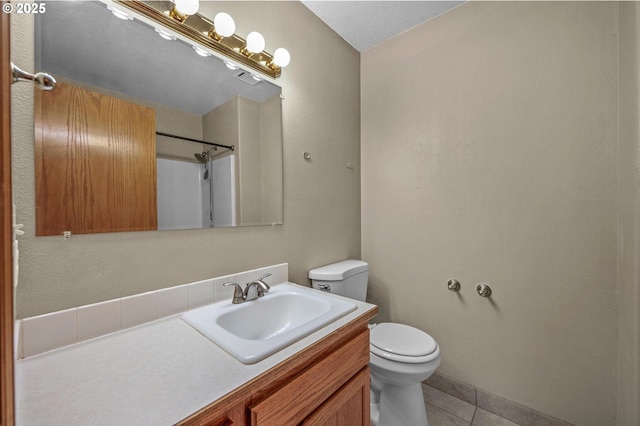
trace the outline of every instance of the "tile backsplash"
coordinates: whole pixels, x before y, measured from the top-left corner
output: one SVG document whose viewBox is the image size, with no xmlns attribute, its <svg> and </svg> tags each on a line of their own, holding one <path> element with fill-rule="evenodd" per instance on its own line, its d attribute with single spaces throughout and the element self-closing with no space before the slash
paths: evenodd
<svg viewBox="0 0 640 426">
<path fill-rule="evenodd" d="M 77 340 L 82 341 L 120 330 L 121 328 L 121 298 L 75 308 L 76 314 Z M 30 320 L 25 319 L 25 329 L 28 322 L 36 322 L 36 319 Z M 51 334 L 55 335 L 57 330 L 53 329 Z M 23 337 L 28 336 L 23 330 Z M 53 312 L 50 316 L 56 316 Z"/>
<path fill-rule="evenodd" d="M 24 356 L 25 353 L 31 355 L 43 352 L 59 347 L 71 344 L 77 342 L 77 328 L 76 309 L 69 309 L 47 314 L 36 317 L 23 320 L 21 330 L 22 340 L 22 344 L 17 346 L 22 348 L 23 353 L 18 355 Z M 23 336 L 28 336 L 29 338 L 25 340 Z"/>
<path fill-rule="evenodd" d="M 20 359 L 138 325 L 158 319 L 178 314 L 194 308 L 232 298 L 233 288 L 222 287 L 224 282 L 233 281 L 242 285 L 268 273 L 273 274 L 264 280 L 272 286 L 288 281 L 288 263 L 280 264 L 213 278 L 117 299 L 27 318 L 16 322 L 16 358 Z"/>
</svg>

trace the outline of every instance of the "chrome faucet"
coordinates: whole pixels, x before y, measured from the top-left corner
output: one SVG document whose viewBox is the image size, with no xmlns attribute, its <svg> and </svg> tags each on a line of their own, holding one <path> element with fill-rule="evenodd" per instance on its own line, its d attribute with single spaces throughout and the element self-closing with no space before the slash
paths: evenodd
<svg viewBox="0 0 640 426">
<path fill-rule="evenodd" d="M 223 284 L 225 287 L 230 286 L 234 286 L 234 293 L 232 301 L 233 304 L 238 304 L 256 299 L 262 297 L 269 292 L 270 286 L 263 280 L 272 274 L 268 273 L 249 283 L 246 283 L 244 290 L 242 288 L 238 283 L 232 282 L 227 282 Z"/>
</svg>

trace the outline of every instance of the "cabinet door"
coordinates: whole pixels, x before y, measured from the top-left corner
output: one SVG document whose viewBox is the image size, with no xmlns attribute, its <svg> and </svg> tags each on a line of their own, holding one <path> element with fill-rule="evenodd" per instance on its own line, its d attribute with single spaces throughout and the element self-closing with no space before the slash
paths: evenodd
<svg viewBox="0 0 640 426">
<path fill-rule="evenodd" d="M 36 188 L 36 236 L 59 235 L 66 231 L 74 233 L 91 233 L 157 230 L 156 162 L 155 151 L 155 110 L 69 84 L 58 83 L 54 91 L 46 92 L 35 90 L 35 156 Z"/>
<path fill-rule="evenodd" d="M 244 404 L 240 403 L 235 405 L 224 404 L 215 404 L 205 408 L 191 416 L 177 423 L 177 426 L 245 426 L 245 413 Z"/>
<path fill-rule="evenodd" d="M 303 426 L 366 426 L 370 425 L 370 384 L 369 367 L 365 367 L 345 385 L 334 394 L 308 417 L 302 423 Z"/>
<path fill-rule="evenodd" d="M 351 340 L 294 378 L 267 398 L 250 409 L 251 421 L 251 426 L 286 426 L 299 424 L 311 414 L 363 368 L 367 366 L 369 359 L 369 330 L 365 329 Z"/>
</svg>

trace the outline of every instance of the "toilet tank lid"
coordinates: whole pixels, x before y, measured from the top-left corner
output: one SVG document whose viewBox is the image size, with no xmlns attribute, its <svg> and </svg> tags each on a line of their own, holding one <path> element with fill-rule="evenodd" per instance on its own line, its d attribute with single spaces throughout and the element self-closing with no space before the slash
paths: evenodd
<svg viewBox="0 0 640 426">
<path fill-rule="evenodd" d="M 351 276 L 368 270 L 368 265 L 366 262 L 359 260 L 345 260 L 339 262 L 316 268 L 309 271 L 309 278 L 311 279 L 327 281 L 337 281 L 345 279 Z"/>
</svg>

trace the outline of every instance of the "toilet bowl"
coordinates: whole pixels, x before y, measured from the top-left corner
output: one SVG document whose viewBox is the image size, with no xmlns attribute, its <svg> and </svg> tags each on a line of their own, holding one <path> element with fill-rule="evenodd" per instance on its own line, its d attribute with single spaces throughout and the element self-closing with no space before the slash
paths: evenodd
<svg viewBox="0 0 640 426">
<path fill-rule="evenodd" d="M 371 423 L 376 426 L 429 426 L 424 402 L 421 382 L 431 376 L 440 364 L 440 349 L 435 340 L 428 334 L 416 328 L 407 325 L 394 323 L 383 323 L 370 326 L 370 360 L 369 364 L 371 375 Z M 346 260 L 310 270 L 308 274 L 314 288 L 365 302 L 368 280 L 368 263 L 356 260 Z"/>
<path fill-rule="evenodd" d="M 372 326 L 370 350 L 371 392 L 371 422 L 377 426 L 428 425 L 421 383 L 433 374 L 440 363 L 440 348 L 432 337 L 418 329 L 406 325 L 394 323 L 384 323 Z"/>
</svg>

